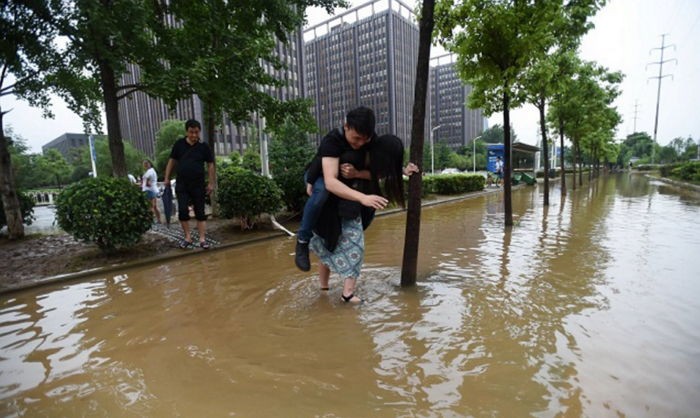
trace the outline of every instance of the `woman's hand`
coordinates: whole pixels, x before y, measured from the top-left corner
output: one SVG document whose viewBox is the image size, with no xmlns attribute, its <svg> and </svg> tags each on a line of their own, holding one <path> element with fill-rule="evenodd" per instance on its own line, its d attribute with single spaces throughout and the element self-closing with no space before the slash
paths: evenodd
<svg viewBox="0 0 700 418">
<path fill-rule="evenodd" d="M 411 177 L 410 176 L 415 173 L 419 173 L 420 171 L 416 164 L 409 162 L 405 168 L 403 170 L 403 175 Z"/>
<path fill-rule="evenodd" d="M 306 192 L 308 196 L 310 196 L 312 195 L 312 191 L 313 187 L 311 184 L 307 183 L 306 184 Z"/>
<path fill-rule="evenodd" d="M 377 195 L 364 195 L 360 201 L 360 203 L 364 206 L 376 209 L 382 209 L 387 206 L 388 200 L 381 196 Z"/>
<path fill-rule="evenodd" d="M 358 172 L 353 165 L 348 163 L 345 163 L 340 165 L 340 173 L 342 177 L 349 179 L 355 178 L 358 176 Z"/>
</svg>

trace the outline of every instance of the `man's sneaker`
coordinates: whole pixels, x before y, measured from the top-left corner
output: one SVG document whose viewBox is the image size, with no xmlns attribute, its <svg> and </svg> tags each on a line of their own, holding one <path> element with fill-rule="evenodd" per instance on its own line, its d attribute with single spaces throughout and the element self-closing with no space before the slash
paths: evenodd
<svg viewBox="0 0 700 418">
<path fill-rule="evenodd" d="M 309 246 L 308 242 L 304 243 L 304 242 L 297 241 L 295 249 L 295 263 L 298 268 L 302 271 L 309 271 L 310 269 L 309 250 Z"/>
</svg>

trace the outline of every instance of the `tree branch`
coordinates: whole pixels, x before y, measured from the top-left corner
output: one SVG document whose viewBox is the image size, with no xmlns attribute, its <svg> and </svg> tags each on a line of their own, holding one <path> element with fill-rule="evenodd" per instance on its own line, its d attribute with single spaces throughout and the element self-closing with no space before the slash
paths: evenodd
<svg viewBox="0 0 700 418">
<path fill-rule="evenodd" d="M 117 91 L 119 91 L 127 89 L 143 89 L 145 86 L 142 84 L 128 84 L 126 85 L 118 86 L 117 89 Z"/>
<path fill-rule="evenodd" d="M 121 94 L 117 94 L 117 100 L 120 100 L 126 97 L 135 92 L 144 90 L 144 86 L 141 86 L 135 85 L 130 89 Z M 119 90 L 123 90 L 126 86 L 116 89 Z"/>
</svg>

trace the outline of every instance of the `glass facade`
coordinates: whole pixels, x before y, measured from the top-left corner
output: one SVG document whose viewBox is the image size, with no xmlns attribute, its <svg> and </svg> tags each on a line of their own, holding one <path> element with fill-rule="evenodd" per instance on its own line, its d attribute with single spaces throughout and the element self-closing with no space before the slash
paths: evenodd
<svg viewBox="0 0 700 418">
<path fill-rule="evenodd" d="M 329 130 L 340 125 L 346 112 L 360 105 L 372 108 L 377 116 L 376 132 L 381 133 L 392 133 L 407 141 L 410 137 L 413 96 L 417 58 L 419 30 L 411 9 L 401 2 L 394 0 L 379 0 L 370 2 L 305 31 L 305 74 L 306 96 L 315 102 L 312 110 L 322 133 L 318 139 Z"/>
</svg>

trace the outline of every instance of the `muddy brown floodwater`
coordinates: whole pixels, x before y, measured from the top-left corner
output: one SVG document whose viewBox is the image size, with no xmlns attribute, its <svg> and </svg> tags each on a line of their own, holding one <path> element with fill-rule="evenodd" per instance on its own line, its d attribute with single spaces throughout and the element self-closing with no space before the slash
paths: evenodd
<svg viewBox="0 0 700 418">
<path fill-rule="evenodd" d="M 626 173 L 602 178 L 562 198 L 554 185 L 549 208 L 543 208 L 541 185 L 514 192 L 515 227 L 505 232 L 501 196 L 493 195 L 423 209 L 418 285 L 408 290 L 398 287 L 405 218 L 403 214 L 378 218 L 367 233 L 367 256 L 358 291 L 370 301 L 356 308 L 339 303 L 341 279 L 332 277 L 330 293 L 319 292 L 316 273 L 301 273 L 292 265 L 293 239 L 280 239 L 2 296 L 0 300 L 0 416 L 241 416 L 250 417 L 307 416 L 379 417 L 544 416 L 696 416 L 700 406 L 700 297 L 700 233 L 700 197 Z"/>
</svg>

